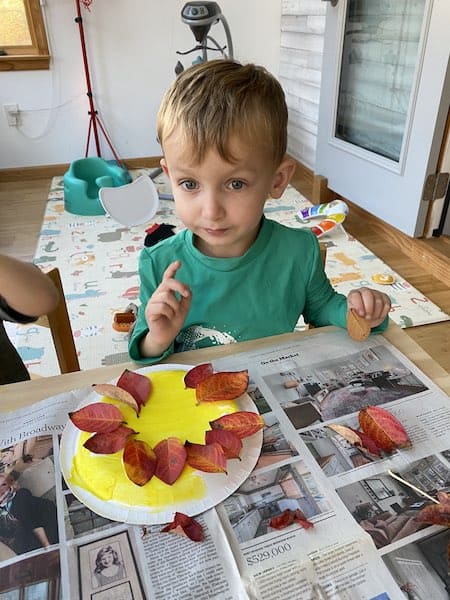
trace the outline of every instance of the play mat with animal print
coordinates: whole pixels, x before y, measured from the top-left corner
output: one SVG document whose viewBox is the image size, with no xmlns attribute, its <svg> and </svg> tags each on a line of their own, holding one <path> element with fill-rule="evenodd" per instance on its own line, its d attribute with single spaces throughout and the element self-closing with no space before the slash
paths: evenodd
<svg viewBox="0 0 450 600">
<path fill-rule="evenodd" d="M 145 230 L 153 223 L 175 224 L 178 231 L 181 225 L 175 216 L 173 200 L 161 200 L 158 212 L 150 223 L 129 228 L 120 225 L 108 216 L 80 216 L 65 212 L 64 207 L 62 177 L 55 177 L 52 182 L 34 261 L 45 272 L 56 266 L 60 270 L 80 365 L 84 369 L 128 361 L 126 334 L 116 332 L 112 327 L 114 313 L 125 309 L 129 303 L 138 303 L 138 257 L 145 238 Z M 377 287 L 390 295 L 392 303 L 391 318 L 403 328 L 450 319 L 447 315 L 348 233 L 339 225 L 320 239 L 327 244 L 326 271 L 335 289 L 345 294 L 352 288 L 363 286 Z M 48 330 L 31 324 L 8 330 L 26 365 L 32 373 L 45 376 L 59 373 L 52 342 Z M 280 200 L 268 200 L 265 210 L 267 217 L 293 227 L 303 226 L 296 217 L 298 211 L 311 204 L 293 188 L 289 187 Z M 389 285 L 376 285 L 371 276 L 379 274 L 393 274 L 395 281 Z M 170 189 L 163 174 L 154 180 L 160 192 L 169 193 Z M 149 169 L 137 169 L 132 175 L 148 174 Z"/>
</svg>

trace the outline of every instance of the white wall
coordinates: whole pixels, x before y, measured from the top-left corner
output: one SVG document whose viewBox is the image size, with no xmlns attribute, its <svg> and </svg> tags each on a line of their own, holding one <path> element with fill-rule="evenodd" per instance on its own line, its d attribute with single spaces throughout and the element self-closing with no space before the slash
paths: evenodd
<svg viewBox="0 0 450 600">
<path fill-rule="evenodd" d="M 90 13 L 82 7 L 83 20 L 96 107 L 118 153 L 121 158 L 157 156 L 161 153 L 156 140 L 155 119 L 161 96 L 174 77 L 174 67 L 177 60 L 176 50 L 186 50 L 194 45 L 194 38 L 188 27 L 181 22 L 180 13 L 185 0 L 93 0 Z M 76 10 L 74 0 L 45 0 L 45 14 L 52 57 L 51 69 L 47 71 L 0 72 L 0 168 L 67 163 L 84 156 L 89 118 L 79 33 L 75 22 Z M 265 66 L 278 77 L 280 45 L 281 0 L 219 0 L 219 5 L 230 26 L 236 58 L 245 62 L 252 61 Z M 9 127 L 1 105 L 7 103 L 17 103 L 21 111 L 22 124 L 19 128 Z M 225 40 L 222 24 L 212 26 L 210 33 L 220 44 Z M 111 154 L 107 146 L 103 145 L 102 156 L 110 158 Z M 181 60 L 188 67 L 196 53 Z M 90 154 L 95 155 L 93 143 Z"/>
<path fill-rule="evenodd" d="M 281 33 L 280 65 L 279 76 L 284 89 L 289 110 L 288 147 L 289 153 L 314 171 L 316 151 L 322 64 L 326 13 L 326 3 L 321 0 L 282 0 Z"/>
</svg>

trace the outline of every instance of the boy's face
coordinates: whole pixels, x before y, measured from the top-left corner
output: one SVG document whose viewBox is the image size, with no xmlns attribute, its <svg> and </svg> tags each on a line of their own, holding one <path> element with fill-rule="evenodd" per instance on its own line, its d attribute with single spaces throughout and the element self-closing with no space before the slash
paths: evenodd
<svg viewBox="0 0 450 600">
<path fill-rule="evenodd" d="M 193 163 L 180 135 L 175 131 L 164 143 L 164 157 L 161 161 L 161 165 L 171 181 L 177 215 L 185 225 L 194 233 L 195 245 L 205 255 L 224 258 L 242 256 L 249 248 L 257 237 L 266 199 L 270 196 L 277 198 L 281 196 L 292 174 L 294 167 L 292 161 L 285 160 L 276 170 L 266 155 L 257 147 L 253 147 L 240 141 L 234 136 L 230 145 L 231 155 L 237 159 L 233 164 L 222 159 L 215 149 L 208 150 L 203 161 L 199 164 Z"/>
</svg>

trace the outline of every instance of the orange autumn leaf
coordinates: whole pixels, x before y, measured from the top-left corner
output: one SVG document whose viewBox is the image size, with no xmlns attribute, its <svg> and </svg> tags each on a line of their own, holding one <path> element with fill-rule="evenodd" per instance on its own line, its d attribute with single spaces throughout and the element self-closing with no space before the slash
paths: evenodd
<svg viewBox="0 0 450 600">
<path fill-rule="evenodd" d="M 113 454 L 123 449 L 129 436 L 136 433 L 133 429 L 123 425 L 118 425 L 120 426 L 113 431 L 104 433 L 96 433 L 83 444 L 85 448 L 94 453 L 99 454 Z"/>
<path fill-rule="evenodd" d="M 174 437 L 170 437 L 159 442 L 154 448 L 157 460 L 157 464 L 155 474 L 160 480 L 169 485 L 173 484 L 181 474 L 186 463 L 187 453 L 186 449 L 179 438 Z"/>
<path fill-rule="evenodd" d="M 118 401 L 122 402 L 130 407 L 135 410 L 137 415 L 139 411 L 139 407 L 136 401 L 131 394 L 127 391 L 115 385 L 107 383 L 101 384 L 93 384 L 93 389 L 100 395 L 105 396 Z"/>
<path fill-rule="evenodd" d="M 375 443 L 380 448 L 386 452 L 389 453 L 398 448 L 407 448 L 412 446 L 406 431 L 400 422 L 389 412 L 381 407 L 373 406 L 369 406 L 359 412 L 358 417 L 361 428 Z"/>
<path fill-rule="evenodd" d="M 99 402 L 90 404 L 76 411 L 69 413 L 69 417 L 74 425 L 79 429 L 83 431 L 90 432 L 107 433 L 113 431 L 118 428 L 123 421 L 123 416 L 119 408 L 107 403 Z"/>
<path fill-rule="evenodd" d="M 139 409 L 147 403 L 151 392 L 151 381 L 147 376 L 125 369 L 117 382 L 117 386 L 130 394 L 135 400 L 138 405 Z"/>
<path fill-rule="evenodd" d="M 205 442 L 208 444 L 215 442 L 219 443 L 223 450 L 226 458 L 229 459 L 239 458 L 240 453 L 242 449 L 242 441 L 234 432 L 221 429 L 212 429 L 205 432 Z"/>
<path fill-rule="evenodd" d="M 221 429 L 233 432 L 241 439 L 252 435 L 265 426 L 263 417 L 257 413 L 246 411 L 239 411 L 234 413 L 225 415 L 210 422 L 211 429 Z"/>
<path fill-rule="evenodd" d="M 423 523 L 440 525 L 450 527 L 450 494 L 443 492 L 438 492 L 437 497 L 439 504 L 434 503 L 426 506 L 420 510 L 417 516 L 415 517 L 416 521 Z"/>
<path fill-rule="evenodd" d="M 155 472 L 156 464 L 156 457 L 155 453 L 147 443 L 143 441 L 134 439 L 128 439 L 125 445 L 123 453 L 123 463 L 127 477 L 134 483 L 140 486 L 144 485 L 151 479 Z"/>
<path fill-rule="evenodd" d="M 247 369 L 242 371 L 214 373 L 199 383 L 196 387 L 196 394 L 197 402 L 228 401 L 233 400 L 245 393 L 248 387 L 249 378 Z"/>
<path fill-rule="evenodd" d="M 184 379 L 185 386 L 188 388 L 193 388 L 195 389 L 198 385 L 200 383 L 211 375 L 213 374 L 213 367 L 211 363 L 205 363 L 196 366 L 188 371 L 185 376 Z"/>
<path fill-rule="evenodd" d="M 191 517 L 179 512 L 176 512 L 173 521 L 164 527 L 160 532 L 168 532 L 173 533 L 187 537 L 193 541 L 198 542 L 203 541 L 204 537 L 204 533 L 201 524 Z"/>
<path fill-rule="evenodd" d="M 187 441 L 185 445 L 187 453 L 187 463 L 193 468 L 204 472 L 213 473 L 226 473 L 226 458 L 222 447 L 219 443 L 215 442 L 203 445 L 201 444 L 191 443 Z"/>
</svg>

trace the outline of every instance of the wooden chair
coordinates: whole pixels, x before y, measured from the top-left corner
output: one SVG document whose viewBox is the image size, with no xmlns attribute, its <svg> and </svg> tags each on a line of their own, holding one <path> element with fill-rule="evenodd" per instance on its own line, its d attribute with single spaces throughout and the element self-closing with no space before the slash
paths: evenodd
<svg viewBox="0 0 450 600">
<path fill-rule="evenodd" d="M 324 267 L 325 269 L 326 261 L 327 247 L 325 243 L 321 242 L 319 242 L 320 254 L 321 259 Z M 315 328 L 315 326 L 311 324 L 307 324 L 307 329 Z"/>
<path fill-rule="evenodd" d="M 58 268 L 54 268 L 47 274 L 50 278 L 59 292 L 60 300 L 56 308 L 51 312 L 39 318 L 36 324 L 49 328 L 52 336 L 61 374 L 80 371 L 79 363 L 68 313 L 60 275 Z"/>
<path fill-rule="evenodd" d="M 325 243 L 321 242 L 319 242 L 320 252 L 322 263 L 325 269 L 326 261 L 327 247 Z"/>
</svg>

